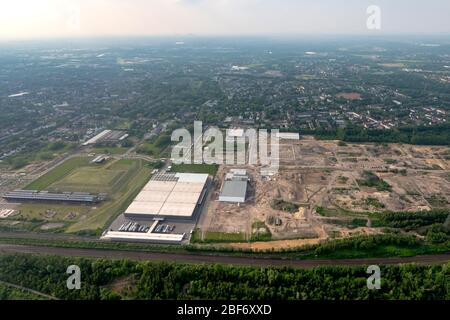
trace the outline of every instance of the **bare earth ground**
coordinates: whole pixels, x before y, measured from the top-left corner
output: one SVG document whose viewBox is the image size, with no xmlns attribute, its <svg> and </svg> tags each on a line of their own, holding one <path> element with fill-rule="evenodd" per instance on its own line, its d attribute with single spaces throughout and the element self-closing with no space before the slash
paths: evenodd
<svg viewBox="0 0 450 320">
<path fill-rule="evenodd" d="M 272 234 L 272 241 L 265 242 L 230 244 L 235 247 L 261 249 L 296 247 L 306 244 L 315 244 L 326 239 L 346 237 L 353 234 L 367 234 L 380 233 L 378 229 L 362 226 L 356 227 L 330 221 L 331 217 L 323 217 L 317 214 L 316 208 L 320 206 L 331 209 L 347 210 L 355 213 L 351 218 L 359 218 L 358 213 L 376 212 L 388 210 L 412 212 L 440 207 L 450 208 L 450 148 L 391 144 L 387 145 L 365 144 L 353 144 L 341 145 L 336 141 L 318 141 L 307 137 L 299 141 L 289 141 L 283 140 L 280 144 L 280 161 L 281 167 L 277 175 L 270 177 L 261 176 L 260 167 L 240 166 L 221 166 L 217 175 L 215 188 L 211 197 L 211 201 L 198 226 L 201 231 L 232 233 L 240 232 L 245 234 L 245 239 L 249 240 L 253 232 L 252 226 L 255 221 L 265 222 Z M 247 195 L 248 199 L 245 204 L 222 203 L 217 201 L 224 177 L 230 168 L 246 168 L 251 178 Z M 380 191 L 375 188 L 359 185 L 364 178 L 364 171 L 372 172 L 391 186 L 391 191 Z M 275 197 L 298 205 L 302 208 L 296 214 L 273 209 L 271 205 Z M 281 226 L 269 225 L 270 217 L 280 218 L 282 222 Z M 338 217 L 344 221 L 348 221 L 349 217 Z"/>
</svg>

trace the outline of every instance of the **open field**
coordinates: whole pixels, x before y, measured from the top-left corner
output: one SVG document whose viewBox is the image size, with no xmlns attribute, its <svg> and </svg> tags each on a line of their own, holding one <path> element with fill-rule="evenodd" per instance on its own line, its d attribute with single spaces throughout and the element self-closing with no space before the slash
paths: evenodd
<svg viewBox="0 0 450 320">
<path fill-rule="evenodd" d="M 91 158 L 84 158 L 80 157 L 70 159 L 27 186 L 28 189 L 46 190 L 62 192 L 68 191 L 75 192 L 107 193 L 107 200 L 93 206 L 87 205 L 76 205 L 41 203 L 23 203 L 17 207 L 19 214 L 7 220 L 8 224 L 16 228 L 31 229 L 35 231 L 50 231 L 55 230 L 69 232 L 78 232 L 97 233 L 125 209 L 150 177 L 151 169 L 144 160 L 119 160 L 111 159 L 103 164 L 90 164 Z"/>
<path fill-rule="evenodd" d="M 182 164 L 178 165 L 174 164 L 173 166 L 172 164 L 172 171 L 174 172 L 185 173 L 189 173 L 208 174 L 214 176 L 216 175 L 218 170 L 218 166 L 214 165 L 194 164 Z"/>
<path fill-rule="evenodd" d="M 257 239 L 253 225 L 257 221 L 265 222 L 272 236 L 267 241 L 244 245 L 240 247 L 265 249 L 269 247 L 278 248 L 318 243 L 323 240 L 346 237 L 359 234 L 377 234 L 382 232 L 381 228 L 372 226 L 382 212 L 413 212 L 444 208 L 450 209 L 450 161 L 446 156 L 450 151 L 449 147 L 433 147 L 392 144 L 341 144 L 337 141 L 319 141 L 305 136 L 301 141 L 280 141 L 280 169 L 277 175 L 270 177 L 262 177 L 258 167 L 245 167 L 251 178 L 246 204 L 221 203 L 217 201 L 224 177 L 231 167 L 226 165 L 220 167 L 208 209 L 199 226 L 202 233 L 243 233 L 246 241 Z M 274 225 L 276 220 L 282 221 L 280 225 Z M 278 206 L 274 206 L 274 200 L 278 201 Z"/>
<path fill-rule="evenodd" d="M 76 157 L 78 158 L 72 158 L 66 161 L 57 167 L 33 182 L 24 188 L 30 190 L 44 190 L 54 183 L 60 180 L 73 171 L 77 168 L 87 166 L 89 165 L 89 158 Z"/>
<path fill-rule="evenodd" d="M 80 192 L 103 193 L 113 193 L 118 189 L 123 182 L 127 180 L 127 175 L 133 174 L 136 170 L 138 166 L 137 162 L 126 160 L 121 160 L 117 161 L 113 160 L 107 162 L 103 164 L 90 164 L 91 158 L 78 157 L 70 159 L 65 162 L 53 170 L 28 185 L 25 189 L 34 190 L 47 190 L 57 192 Z"/>
<path fill-rule="evenodd" d="M 215 243 L 222 242 L 226 243 L 227 242 L 240 242 L 245 241 L 245 234 L 241 233 L 231 233 L 217 232 L 213 232 L 209 231 L 202 234 L 202 232 L 198 230 L 195 230 L 193 234 L 191 239 L 191 243 L 206 243 L 211 242 Z"/>
<path fill-rule="evenodd" d="M 138 163 L 125 160 L 120 160 L 118 161 L 109 161 L 105 164 L 95 164 L 77 169 L 56 183 L 51 186 L 51 190 L 58 191 L 78 191 L 82 190 L 93 193 L 113 193 L 120 189 L 123 182 L 127 180 L 128 176 L 136 172 L 138 168 Z"/>
<path fill-rule="evenodd" d="M 151 168 L 149 167 L 141 166 L 137 172 L 123 185 L 120 190 L 101 206 L 94 211 L 90 216 L 72 225 L 68 228 L 67 232 L 78 232 L 86 230 L 95 230 L 102 231 L 101 229 L 110 224 L 119 214 L 123 213 L 148 181 L 151 175 Z"/>
</svg>

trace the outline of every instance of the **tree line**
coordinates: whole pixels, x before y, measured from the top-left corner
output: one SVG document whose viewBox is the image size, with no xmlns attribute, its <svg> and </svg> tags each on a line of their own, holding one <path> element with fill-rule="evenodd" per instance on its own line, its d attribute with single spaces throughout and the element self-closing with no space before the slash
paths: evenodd
<svg viewBox="0 0 450 320">
<path fill-rule="evenodd" d="M 291 128 L 288 130 L 294 130 L 303 134 L 315 135 L 317 138 L 325 140 L 341 140 L 346 142 L 359 143 L 400 143 L 420 145 L 450 145 L 450 124 L 448 123 L 431 126 L 418 126 L 416 127 L 410 126 L 391 129 L 368 129 L 358 126 L 350 126 L 346 128 L 340 128 L 329 130 L 324 129 L 310 130 Z"/>
<path fill-rule="evenodd" d="M 409 230 L 431 225 L 436 224 L 443 224 L 450 215 L 450 210 L 446 209 L 435 209 L 430 211 L 408 212 L 384 212 L 379 214 L 378 217 L 379 221 L 375 223 L 381 226 L 405 229 Z"/>
<path fill-rule="evenodd" d="M 450 265 L 417 266 L 413 265 L 385 266 L 381 268 L 382 290 L 369 290 L 366 284 L 367 278 L 366 267 L 322 267 L 311 269 L 242 267 L 219 265 L 140 262 L 125 260 L 97 260 L 56 256 L 10 255 L 0 255 L 0 273 L 2 280 L 24 286 L 63 299 L 86 299 L 90 300 L 105 299 L 227 299 L 250 300 L 324 299 L 328 300 L 341 299 L 417 299 L 430 300 L 450 298 Z M 68 266 L 75 264 L 81 268 L 81 290 L 69 290 L 66 286 L 67 275 L 66 270 Z M 122 282 L 121 286 L 114 285 L 118 281 Z"/>
</svg>

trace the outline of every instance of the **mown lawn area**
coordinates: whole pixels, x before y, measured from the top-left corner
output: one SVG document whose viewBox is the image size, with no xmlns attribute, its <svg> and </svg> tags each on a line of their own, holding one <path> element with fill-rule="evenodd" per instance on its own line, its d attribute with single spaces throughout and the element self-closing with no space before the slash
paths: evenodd
<svg viewBox="0 0 450 320">
<path fill-rule="evenodd" d="M 19 206 L 20 215 L 12 218 L 26 221 L 57 222 L 64 222 L 67 227 L 65 231 L 70 233 L 84 231 L 91 233 L 98 233 L 115 218 L 126 209 L 151 176 L 152 167 L 144 160 L 118 160 L 111 159 L 103 164 L 90 164 L 91 158 L 72 158 L 27 186 L 28 189 L 37 190 L 46 190 L 62 192 L 76 192 L 107 193 L 107 200 L 90 206 L 86 205 L 73 205 L 53 203 L 24 203 Z"/>
<path fill-rule="evenodd" d="M 172 165 L 172 172 L 187 173 L 191 173 L 208 174 L 212 176 L 216 176 L 218 169 L 218 165 L 193 164 L 176 164 Z"/>
<path fill-rule="evenodd" d="M 73 171 L 77 168 L 89 165 L 90 158 L 79 157 L 75 157 L 77 158 L 72 158 L 66 161 L 52 170 L 46 174 L 42 176 L 24 188 L 28 190 L 44 190 L 54 183 L 62 179 Z"/>
<path fill-rule="evenodd" d="M 135 173 L 127 178 L 127 180 L 122 182 L 120 186 L 120 190 L 109 197 L 109 199 L 99 207 L 91 212 L 88 218 L 79 221 L 69 227 L 66 231 L 70 233 L 74 233 L 87 230 L 96 231 L 99 233 L 119 215 L 124 212 L 151 177 L 152 167 L 145 165 L 146 161 L 138 160 L 139 166 Z"/>
</svg>

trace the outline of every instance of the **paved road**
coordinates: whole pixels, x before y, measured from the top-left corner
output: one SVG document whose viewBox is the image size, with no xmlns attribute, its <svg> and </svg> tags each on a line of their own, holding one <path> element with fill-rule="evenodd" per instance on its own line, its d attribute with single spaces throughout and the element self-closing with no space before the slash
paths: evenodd
<svg viewBox="0 0 450 320">
<path fill-rule="evenodd" d="M 322 266 L 339 266 L 372 265 L 391 265 L 407 263 L 430 264 L 440 264 L 450 262 L 450 253 L 446 254 L 425 256 L 409 257 L 358 259 L 328 260 L 287 260 L 263 258 L 255 258 L 231 256 L 206 255 L 196 254 L 168 253 L 159 253 L 132 251 L 106 250 L 94 249 L 61 248 L 51 247 L 30 246 L 7 244 L 0 244 L 0 253 L 23 253 L 27 254 L 56 255 L 70 256 L 91 258 L 124 259 L 154 261 L 181 262 L 188 263 L 216 263 L 232 265 L 251 266 L 259 266 L 257 267 L 272 266 L 280 267 L 284 266 L 300 268 L 310 268 Z"/>
</svg>

